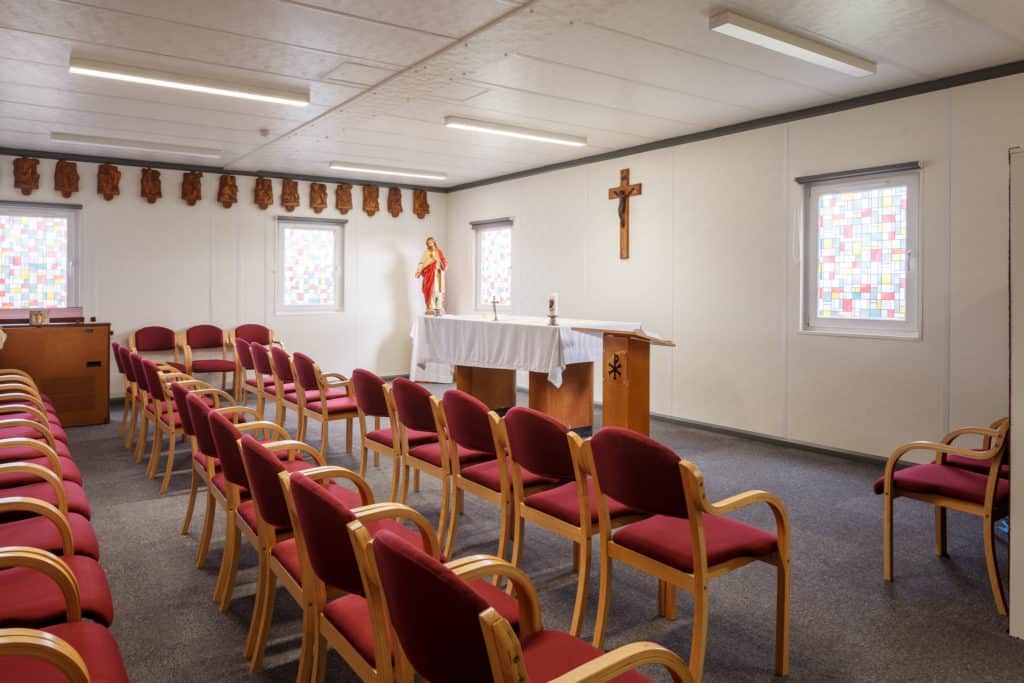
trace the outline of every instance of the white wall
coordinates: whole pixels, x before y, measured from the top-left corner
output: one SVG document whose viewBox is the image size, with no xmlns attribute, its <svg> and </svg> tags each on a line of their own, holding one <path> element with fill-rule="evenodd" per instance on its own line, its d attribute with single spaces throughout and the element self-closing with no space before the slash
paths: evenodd
<svg viewBox="0 0 1024 683">
<path fill-rule="evenodd" d="M 1024 76 L 1015 76 L 739 134 L 461 191 L 449 195 L 449 306 L 456 312 L 472 311 L 474 243 L 469 221 L 514 216 L 513 313 L 543 315 L 546 295 L 557 290 L 564 316 L 643 321 L 646 327 L 674 337 L 677 348 L 653 350 L 652 410 L 658 413 L 830 447 L 885 456 L 902 441 L 941 436 L 951 425 L 987 423 L 1008 412 L 1007 148 L 1024 142 Z M 795 176 L 918 160 L 923 165 L 921 205 L 922 228 L 923 336 L 919 342 L 815 336 L 799 332 L 799 213 L 802 197 Z M 619 261 L 616 204 L 606 196 L 626 166 L 644 193 L 631 201 L 631 259 Z"/>
<path fill-rule="evenodd" d="M 409 365 L 411 316 L 423 306 L 414 272 L 428 235 L 435 235 L 443 244 L 446 230 L 446 194 L 429 193 L 431 213 L 421 221 L 412 212 L 412 191 L 403 189 L 403 213 L 396 219 L 386 212 L 386 186 L 381 188 L 381 210 L 371 218 L 362 211 L 361 187 L 353 187 L 354 209 L 343 217 L 334 207 L 333 186 L 328 186 L 330 206 L 317 217 L 308 207 L 309 183 L 298 182 L 302 206 L 289 214 L 279 205 L 281 182 L 273 179 L 275 204 L 262 211 L 253 202 L 254 177 L 238 176 L 239 202 L 227 210 L 215 202 L 218 174 L 203 174 L 203 199 L 191 208 L 180 197 L 182 171 L 161 171 L 163 198 L 150 206 L 140 196 L 140 168 L 121 166 L 121 194 L 108 203 L 96 191 L 96 165 L 79 162 L 80 191 L 67 200 L 53 190 L 54 160 L 40 160 L 41 187 L 28 198 L 13 188 L 11 157 L 0 157 L 0 199 L 81 204 L 81 302 L 87 315 L 112 324 L 114 339 L 125 342 L 131 329 L 154 323 L 177 329 L 208 321 L 227 328 L 246 321 L 270 325 L 291 350 L 309 353 L 326 370 L 348 373 L 355 367 L 367 367 L 381 374 L 406 373 Z M 274 314 L 275 218 L 279 216 L 347 219 L 344 241 L 344 312 L 319 314 Z M 112 375 L 112 394 L 121 394 L 121 382 Z"/>
</svg>

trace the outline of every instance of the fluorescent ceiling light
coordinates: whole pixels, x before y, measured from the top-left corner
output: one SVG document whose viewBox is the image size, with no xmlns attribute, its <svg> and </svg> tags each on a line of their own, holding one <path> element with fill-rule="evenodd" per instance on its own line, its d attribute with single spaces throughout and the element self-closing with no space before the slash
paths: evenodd
<svg viewBox="0 0 1024 683">
<path fill-rule="evenodd" d="M 110 64 L 72 57 L 69 66 L 69 72 L 75 74 L 216 95 L 304 107 L 309 104 L 308 90 L 304 92 L 270 89 L 260 87 L 242 86 L 205 79 L 133 67 Z"/>
<path fill-rule="evenodd" d="M 445 126 L 451 128 L 474 131 L 550 143 L 578 147 L 584 146 L 588 143 L 585 137 L 567 135 L 520 127 L 453 116 L 447 116 L 445 120 Z"/>
<path fill-rule="evenodd" d="M 448 174 L 441 172 L 384 167 L 357 163 L 339 162 L 335 161 L 330 163 L 330 168 L 334 170 L 384 175 L 439 180 L 446 180 Z"/>
<path fill-rule="evenodd" d="M 793 33 L 726 11 L 711 17 L 709 25 L 711 30 L 793 57 L 852 76 L 861 77 L 876 74 L 876 63 Z"/>
<path fill-rule="evenodd" d="M 57 142 L 155 152 L 209 158 L 220 158 L 223 150 L 178 145 L 148 141 L 92 136 L 58 132 L 51 132 L 50 139 Z"/>
</svg>

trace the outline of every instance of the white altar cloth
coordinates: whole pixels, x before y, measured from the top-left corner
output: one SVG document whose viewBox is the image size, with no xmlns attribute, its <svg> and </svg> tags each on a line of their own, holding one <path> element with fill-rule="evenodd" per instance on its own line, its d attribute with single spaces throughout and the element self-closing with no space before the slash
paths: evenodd
<svg viewBox="0 0 1024 683">
<path fill-rule="evenodd" d="M 451 381 L 452 365 L 519 370 L 547 373 L 549 382 L 556 387 L 561 387 L 563 371 L 568 364 L 602 361 L 603 343 L 601 334 L 580 332 L 570 328 L 581 327 L 634 331 L 641 328 L 641 323 L 594 321 L 559 318 L 556 326 L 549 325 L 547 318 L 503 315 L 497 322 L 480 313 L 473 315 L 417 316 L 411 332 L 413 342 L 411 373 L 413 381 Z"/>
</svg>

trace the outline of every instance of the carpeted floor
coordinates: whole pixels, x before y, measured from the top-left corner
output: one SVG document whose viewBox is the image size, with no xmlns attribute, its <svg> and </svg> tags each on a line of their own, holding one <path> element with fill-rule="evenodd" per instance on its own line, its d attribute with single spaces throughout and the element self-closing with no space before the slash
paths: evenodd
<svg viewBox="0 0 1024 683">
<path fill-rule="evenodd" d="M 713 501 L 749 488 L 776 492 L 787 505 L 793 528 L 790 680 L 797 681 L 1010 681 L 1024 678 L 1024 643 L 1007 636 L 1007 619 L 997 615 L 986 578 L 979 519 L 950 512 L 949 558 L 939 559 L 932 554 L 932 509 L 911 501 L 897 501 L 896 582 L 888 586 L 881 579 L 882 503 L 870 489 L 882 466 L 655 421 L 652 435 L 701 467 Z M 294 681 L 301 613 L 286 592 L 279 591 L 264 672 L 251 675 L 241 654 L 251 614 L 256 554 L 245 545 L 238 585 L 229 613 L 220 614 L 210 599 L 220 559 L 223 521 L 220 517 L 206 569 L 195 569 L 194 555 L 203 512 L 200 504 L 190 537 L 179 535 L 189 479 L 185 446 L 179 443 L 179 470 L 167 495 L 159 496 L 159 480 L 149 481 L 116 436 L 117 407 L 111 425 L 70 430 L 71 449 L 83 473 L 117 610 L 114 625 L 132 680 L 141 683 L 197 681 Z M 772 680 L 775 589 L 774 567 L 751 565 L 712 581 L 706 682 Z M 689 595 L 679 591 L 676 621 L 656 617 L 656 581 L 619 565 L 615 573 L 607 648 L 635 640 L 656 640 L 688 658 L 691 629 Z M 546 626 L 567 628 L 575 592 L 568 541 L 529 525 L 523 567 L 538 586 Z M 499 516 L 494 508 L 467 495 L 454 555 L 495 552 Z M 439 507 L 439 486 L 425 476 L 421 493 L 409 495 L 411 504 L 435 521 Z M 334 425 L 330 461 L 355 469 L 356 461 L 344 452 L 344 426 Z M 378 498 L 386 497 L 391 465 L 386 458 L 368 477 Z M 328 681 L 357 680 L 336 654 L 329 655 Z M 767 509 L 752 509 L 735 516 L 770 529 L 774 523 Z M 591 633 L 597 599 L 595 570 L 584 636 Z M 312 424 L 310 440 L 316 444 L 320 433 Z M 999 545 L 1005 575 L 1006 547 Z"/>
</svg>

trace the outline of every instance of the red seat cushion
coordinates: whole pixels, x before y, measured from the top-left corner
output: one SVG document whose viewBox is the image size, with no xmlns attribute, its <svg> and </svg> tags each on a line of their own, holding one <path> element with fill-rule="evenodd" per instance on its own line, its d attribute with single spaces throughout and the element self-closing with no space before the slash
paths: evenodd
<svg viewBox="0 0 1024 683">
<path fill-rule="evenodd" d="M 66 641 L 82 657 L 92 681 L 107 683 L 130 683 L 128 678 L 117 642 L 107 628 L 99 624 L 86 621 L 71 623 L 57 624 L 42 629 Z M 34 683 L 66 683 L 68 679 L 55 667 L 38 658 L 21 656 L 3 658 L 2 663 L 5 679 L 12 681 L 30 681 Z"/>
<path fill-rule="evenodd" d="M 946 457 L 946 464 L 981 473 L 987 475 L 991 466 L 991 458 L 980 460 L 949 454 Z M 1000 468 L 1000 477 L 1010 477 L 1010 465 L 1004 461 Z M 983 449 L 973 449 L 980 452 Z"/>
<path fill-rule="evenodd" d="M 0 438 L 14 438 L 19 437 L 26 438 L 39 439 L 43 438 L 42 432 L 38 429 L 26 426 L 0 428 Z M 61 426 L 51 423 L 47 426 L 54 439 L 67 445 L 68 439 L 67 434 Z M 0 415 L 0 420 L 9 419 L 19 419 L 8 415 Z M 33 416 L 25 415 L 22 419 L 38 419 Z"/>
<path fill-rule="evenodd" d="M 194 373 L 217 372 L 226 372 L 233 373 L 236 366 L 234 360 L 214 359 L 197 359 L 192 361 L 192 370 Z"/>
<path fill-rule="evenodd" d="M 329 415 L 345 413 L 355 413 L 357 409 L 355 399 L 350 396 L 344 396 L 330 399 L 326 403 L 326 408 Z M 307 409 L 312 412 L 323 413 L 323 403 L 318 400 L 307 403 Z"/>
<path fill-rule="evenodd" d="M 627 525 L 613 533 L 613 541 L 620 545 L 652 558 L 657 561 L 685 572 L 693 572 L 693 556 L 691 542 L 689 520 L 665 515 L 655 515 L 647 519 Z M 761 556 L 771 553 L 778 547 L 776 535 L 745 523 L 725 517 L 704 514 L 702 518 L 709 567 L 738 557 Z"/>
<path fill-rule="evenodd" d="M 509 595 L 502 589 L 491 584 L 489 579 L 481 578 L 466 583 L 474 592 L 491 606 L 518 631 L 519 625 L 519 608 L 518 601 Z"/>
<path fill-rule="evenodd" d="M 266 381 L 264 388 L 267 394 L 277 395 L 277 388 L 271 376 L 270 381 Z M 295 384 L 291 382 L 286 382 L 282 384 L 283 391 L 286 395 L 295 391 Z"/>
<path fill-rule="evenodd" d="M 212 460 L 213 465 L 215 472 L 220 466 L 219 459 L 213 456 L 209 456 L 202 452 L 193 452 L 193 460 L 198 463 L 200 470 L 206 471 L 207 466 L 207 462 Z"/>
<path fill-rule="evenodd" d="M 271 554 L 280 562 L 296 582 L 301 583 L 302 574 L 301 569 L 301 564 L 295 539 L 291 538 L 280 542 L 274 545 L 271 550 Z"/>
<path fill-rule="evenodd" d="M 929 463 L 909 467 L 898 470 L 893 474 L 894 485 L 898 490 L 951 497 L 980 505 L 984 503 L 987 475 L 954 466 Z M 1008 479 L 1000 478 L 997 484 L 994 503 L 994 514 L 1001 518 L 1008 511 L 1010 483 Z M 884 492 L 884 477 L 880 477 L 874 484 L 875 493 Z"/>
<path fill-rule="evenodd" d="M 9 473 L 0 475 L 0 489 L 41 481 L 35 474 L 26 473 Z M 83 480 L 79 467 L 70 458 L 58 457 L 63 480 L 81 484 Z M 52 471 L 53 467 L 50 459 L 44 456 L 34 458 L 25 458 L 22 462 L 39 465 Z"/>
<path fill-rule="evenodd" d="M 0 462 L 22 461 L 28 459 L 40 457 L 41 453 L 33 448 L 25 446 L 15 446 L 13 447 L 0 449 Z M 66 458 L 71 458 L 71 454 L 66 443 L 60 441 L 56 441 L 54 451 L 60 456 Z"/>
<path fill-rule="evenodd" d="M 496 491 L 501 491 L 500 472 L 497 460 L 491 460 L 462 469 L 461 474 L 466 478 Z M 521 468 L 521 473 L 524 487 L 527 488 L 540 485 L 552 485 L 560 483 L 557 479 L 542 476 Z M 512 474 L 506 464 L 507 480 L 511 486 Z"/>
<path fill-rule="evenodd" d="M 165 364 L 170 366 L 181 372 L 185 372 L 186 370 L 185 364 L 180 362 L 174 361 L 160 361 Z"/>
<path fill-rule="evenodd" d="M 34 516 L 0 524 L 0 547 L 9 546 L 27 546 L 42 549 L 60 555 L 63 549 L 60 536 L 55 525 L 49 519 L 39 516 Z M 70 513 L 67 518 L 72 533 L 73 545 L 75 554 L 87 556 L 99 560 L 99 544 L 94 530 L 89 521 L 80 514 Z"/>
<path fill-rule="evenodd" d="M 323 615 L 353 646 L 360 655 L 374 667 L 375 661 L 373 627 L 370 617 L 368 605 L 364 597 L 353 594 L 349 594 L 331 601 L 324 608 Z M 390 643 L 390 634 L 387 639 Z"/>
<path fill-rule="evenodd" d="M 441 454 L 441 447 L 434 434 L 435 441 L 414 447 L 410 445 L 409 455 L 432 464 L 438 467 L 442 465 Z M 495 458 L 494 454 L 486 451 L 472 450 L 457 446 L 457 451 L 461 467 L 466 467 L 470 465 Z"/>
<path fill-rule="evenodd" d="M 562 632 L 547 630 L 541 630 L 524 638 L 522 642 L 524 661 L 529 680 L 534 681 L 550 681 L 585 663 L 595 659 L 605 653 L 582 640 Z M 611 680 L 621 683 L 639 683 L 651 681 L 633 670 Z"/>
<path fill-rule="evenodd" d="M 307 403 L 322 401 L 321 391 L 315 390 L 305 390 L 305 399 Z M 346 397 L 347 393 L 345 391 L 337 389 L 328 389 L 325 397 L 329 400 Z M 297 401 L 298 391 L 293 391 L 286 394 L 286 399 L 294 402 Z"/>
<path fill-rule="evenodd" d="M 242 501 L 237 509 L 238 514 L 251 529 L 255 530 L 257 526 L 256 510 L 255 501 L 251 500 Z"/>
<path fill-rule="evenodd" d="M 0 603 L 0 627 L 13 627 L 18 626 L 35 628 L 66 621 L 66 608 L 63 595 L 55 582 L 46 575 L 36 570 L 20 567 L 0 571 L 0 591 L 5 597 Z M 105 573 L 97 561 L 89 557 L 77 555 L 61 559 L 68 565 L 78 582 L 80 591 L 83 616 L 107 626 L 111 624 L 114 618 L 112 597 Z"/>
<path fill-rule="evenodd" d="M 0 495 L 7 496 L 21 496 L 37 498 L 56 506 L 57 502 L 55 489 L 48 483 L 37 479 L 37 482 L 8 488 L 0 489 Z M 86 495 L 82 486 L 73 482 L 63 482 L 68 504 L 68 511 L 80 514 L 86 518 L 91 518 L 91 509 Z M 0 521 L 6 516 L 0 515 Z"/>
<path fill-rule="evenodd" d="M 215 474 L 211 481 L 212 485 L 223 494 L 226 495 L 226 478 L 222 471 L 219 473 Z M 239 487 L 241 497 L 246 498 L 249 496 L 248 487 Z"/>
<path fill-rule="evenodd" d="M 407 433 L 410 449 L 416 446 L 433 443 L 437 441 L 437 433 L 407 429 Z M 388 428 L 378 430 L 374 430 L 366 434 L 366 438 L 389 447 L 392 445 L 392 430 Z"/>
<path fill-rule="evenodd" d="M 578 526 L 581 524 L 576 481 L 524 497 L 524 503 L 528 506 L 571 524 Z M 613 519 L 624 516 L 639 514 L 637 510 L 631 508 L 608 496 L 609 516 Z M 587 482 L 592 524 L 598 524 L 597 494 L 592 479 L 588 477 Z"/>
</svg>

